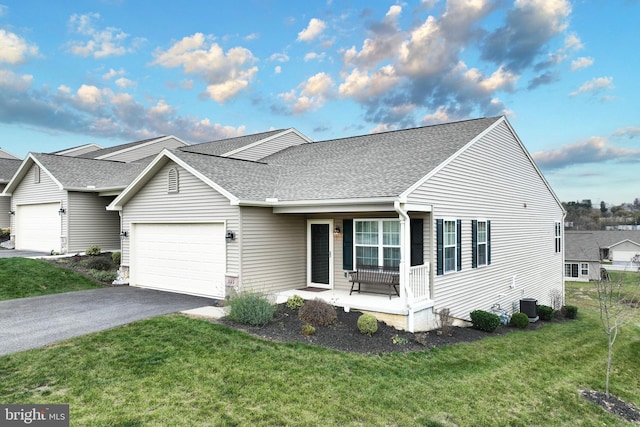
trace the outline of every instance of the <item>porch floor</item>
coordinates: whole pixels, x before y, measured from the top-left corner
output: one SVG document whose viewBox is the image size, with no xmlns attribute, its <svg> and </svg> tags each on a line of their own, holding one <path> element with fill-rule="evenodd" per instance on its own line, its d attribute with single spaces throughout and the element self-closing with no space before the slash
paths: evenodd
<svg viewBox="0 0 640 427">
<path fill-rule="evenodd" d="M 406 305 L 400 297 L 394 295 L 390 300 L 388 294 L 356 293 L 349 295 L 349 290 L 343 289 L 319 289 L 311 291 L 302 289 L 296 289 L 283 291 L 276 293 L 276 303 L 285 303 L 290 296 L 297 295 L 306 300 L 320 299 L 334 306 L 344 308 L 346 312 L 350 310 L 367 311 L 400 315 L 408 315 L 408 309 Z"/>
</svg>

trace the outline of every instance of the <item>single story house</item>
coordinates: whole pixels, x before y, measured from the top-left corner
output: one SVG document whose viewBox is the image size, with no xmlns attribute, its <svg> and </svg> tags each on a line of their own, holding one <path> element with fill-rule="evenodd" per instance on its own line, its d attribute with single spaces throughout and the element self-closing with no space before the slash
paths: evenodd
<svg viewBox="0 0 640 427">
<path fill-rule="evenodd" d="M 241 159 L 188 149 L 164 150 L 110 203 L 108 210 L 119 211 L 122 219 L 122 275 L 130 285 L 218 298 L 240 291 L 294 294 L 310 289 L 322 291 L 308 293 L 347 308 L 370 311 L 396 327 L 412 331 L 435 329 L 439 310 L 447 308 L 455 318 L 466 319 L 475 308 L 488 310 L 496 304 L 515 312 L 522 297 L 535 298 L 542 304 L 550 304 L 552 293 L 564 293 L 563 268 L 564 209 L 506 118 L 501 116 L 289 146 L 258 160 Z M 373 266 L 397 271 L 398 296 L 352 293 L 348 272 Z M 377 288 L 363 285 L 363 292 Z"/>
<path fill-rule="evenodd" d="M 3 196 L 1 195 L 11 178 L 16 172 L 21 164 L 22 160 L 15 156 L 1 149 L 0 150 L 0 229 L 6 229 L 10 227 L 10 222 L 11 198 L 8 196 Z"/>
<path fill-rule="evenodd" d="M 118 214 L 105 209 L 144 167 L 152 159 L 151 155 L 157 154 L 164 149 L 184 147 L 187 143 L 173 136 L 165 136 L 103 149 L 93 144 L 63 151 L 58 154 L 31 153 L 21 162 L 4 189 L 2 196 L 11 197 L 9 216 L 12 240 L 15 248 L 57 253 L 81 252 L 93 245 L 98 245 L 104 250 L 118 250 L 120 246 L 120 219 Z"/>
<path fill-rule="evenodd" d="M 636 270 L 640 267 L 640 263 L 633 261 L 634 257 L 640 256 L 640 231 L 626 230 L 598 230 L 594 231 L 566 231 L 565 278 L 573 281 L 588 280 L 598 280 L 600 276 L 600 268 L 603 267 L 610 270 Z"/>
</svg>

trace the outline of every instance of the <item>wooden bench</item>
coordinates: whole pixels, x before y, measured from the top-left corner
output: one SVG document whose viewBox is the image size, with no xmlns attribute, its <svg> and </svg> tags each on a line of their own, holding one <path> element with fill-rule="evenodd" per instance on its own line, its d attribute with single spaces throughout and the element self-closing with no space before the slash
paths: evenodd
<svg viewBox="0 0 640 427">
<path fill-rule="evenodd" d="M 393 291 L 399 297 L 399 292 L 398 288 L 399 282 L 399 272 L 398 268 L 383 267 L 375 266 L 360 266 L 355 270 L 346 272 L 348 273 L 349 281 L 352 282 L 350 293 L 350 296 L 354 290 L 359 293 L 362 292 L 379 293 L 381 292 L 366 291 L 361 289 L 361 285 L 379 285 L 388 287 L 388 291 L 389 299 L 391 299 Z M 355 289 L 354 288 L 357 283 L 357 288 Z"/>
</svg>

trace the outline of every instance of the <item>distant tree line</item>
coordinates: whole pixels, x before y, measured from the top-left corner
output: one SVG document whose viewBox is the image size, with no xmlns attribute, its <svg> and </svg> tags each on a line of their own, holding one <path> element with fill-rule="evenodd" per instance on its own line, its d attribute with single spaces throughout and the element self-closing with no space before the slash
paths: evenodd
<svg viewBox="0 0 640 427">
<path fill-rule="evenodd" d="M 619 205 L 608 205 L 605 201 L 601 201 L 599 206 L 593 206 L 591 200 L 587 199 L 580 201 L 562 203 L 567 213 L 565 220 L 566 229 L 581 230 L 604 230 L 609 226 L 613 227 L 622 226 L 640 226 L 640 199 L 636 198 L 632 203 L 623 203 Z"/>
</svg>

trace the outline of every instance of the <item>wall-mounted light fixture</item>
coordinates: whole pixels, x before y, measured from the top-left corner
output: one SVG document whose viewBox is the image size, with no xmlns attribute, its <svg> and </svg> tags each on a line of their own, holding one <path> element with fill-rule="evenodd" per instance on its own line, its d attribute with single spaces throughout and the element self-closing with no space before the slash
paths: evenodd
<svg viewBox="0 0 640 427">
<path fill-rule="evenodd" d="M 7 213 L 10 215 L 15 215 L 15 211 L 12 210 Z"/>
<path fill-rule="evenodd" d="M 233 231 L 227 231 L 225 237 L 225 238 L 227 242 L 231 242 L 231 241 L 235 240 L 235 235 Z"/>
<path fill-rule="evenodd" d="M 127 231 L 121 231 L 120 236 L 121 239 L 123 239 L 127 237 L 128 235 Z"/>
<path fill-rule="evenodd" d="M 334 236 L 339 236 L 341 234 L 341 230 L 340 227 L 335 227 L 334 232 Z"/>
<path fill-rule="evenodd" d="M 61 216 L 62 215 L 66 213 L 66 209 L 64 208 L 60 208 L 58 212 Z"/>
</svg>

